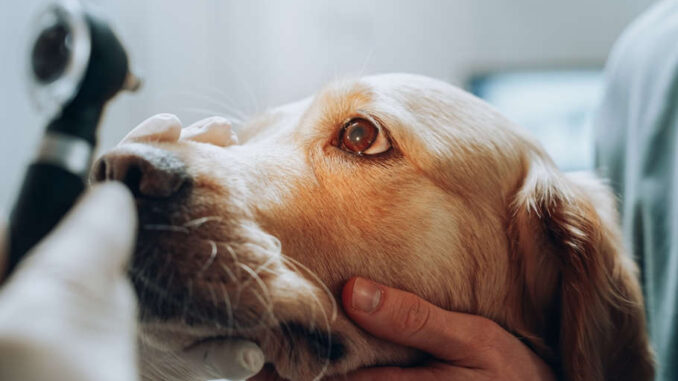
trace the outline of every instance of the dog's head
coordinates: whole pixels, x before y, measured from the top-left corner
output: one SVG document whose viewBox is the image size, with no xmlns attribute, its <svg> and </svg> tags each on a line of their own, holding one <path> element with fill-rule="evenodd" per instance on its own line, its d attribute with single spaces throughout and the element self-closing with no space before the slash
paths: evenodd
<svg viewBox="0 0 678 381">
<path fill-rule="evenodd" d="M 281 377 L 306 380 L 377 364 L 411 364 L 423 358 L 418 352 L 375 339 L 352 324 L 337 306 L 343 283 L 358 275 L 412 292 L 444 308 L 487 316 L 526 341 L 533 349 L 572 380 L 647 380 L 653 371 L 645 332 L 642 301 L 632 262 L 623 253 L 617 231 L 613 197 L 594 179 L 560 174 L 538 145 L 482 101 L 445 83 L 413 75 L 382 75 L 331 84 L 312 98 L 267 112 L 239 128 L 240 144 L 233 144 L 227 124 L 214 120 L 181 131 L 178 125 L 159 127 L 150 120 L 95 164 L 94 179 L 113 178 L 127 182 L 137 195 L 140 217 L 138 248 L 130 271 L 141 300 L 144 344 L 155 352 L 149 372 L 186 374 L 178 370 L 182 351 L 203 342 L 236 337 L 257 341 Z"/>
</svg>

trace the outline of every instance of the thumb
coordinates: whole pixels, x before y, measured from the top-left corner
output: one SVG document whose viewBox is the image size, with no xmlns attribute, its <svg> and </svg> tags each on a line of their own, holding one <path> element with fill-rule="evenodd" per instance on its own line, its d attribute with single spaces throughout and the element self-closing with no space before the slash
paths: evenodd
<svg viewBox="0 0 678 381">
<path fill-rule="evenodd" d="M 121 184 L 112 182 L 94 186 L 89 190 L 56 228 L 32 250 L 32 254 L 20 265 L 23 271 L 39 271 L 75 282 L 80 285 L 94 285 L 118 276 L 127 264 L 131 253 L 136 231 L 136 213 L 133 199 L 129 191 Z"/>
<path fill-rule="evenodd" d="M 443 310 L 411 293 L 388 287 L 357 276 L 348 281 L 343 290 L 342 299 L 346 313 L 361 327 L 375 336 L 392 342 L 422 350 L 442 360 L 450 361 L 460 364 L 477 365 L 478 359 L 473 356 L 485 346 L 493 342 L 498 326 L 490 320 L 482 317 Z"/>
</svg>

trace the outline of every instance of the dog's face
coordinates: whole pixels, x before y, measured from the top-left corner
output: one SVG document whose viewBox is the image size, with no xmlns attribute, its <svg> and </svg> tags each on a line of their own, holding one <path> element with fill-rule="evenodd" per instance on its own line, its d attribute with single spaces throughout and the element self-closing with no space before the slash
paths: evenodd
<svg viewBox="0 0 678 381">
<path fill-rule="evenodd" d="M 422 358 L 418 352 L 377 340 L 350 323 L 337 304 L 343 283 L 357 275 L 410 291 L 442 307 L 486 316 L 527 339 L 539 353 L 572 374 L 588 352 L 609 346 L 612 339 L 588 330 L 587 321 L 594 318 L 605 330 L 618 328 L 615 318 L 623 315 L 625 327 L 642 332 L 642 307 L 632 265 L 622 257 L 615 232 L 612 200 L 596 182 L 568 179 L 557 172 L 542 151 L 518 129 L 478 99 L 458 89 L 432 79 L 408 75 L 384 75 L 332 84 L 310 99 L 275 109 L 241 126 L 238 145 L 170 131 L 134 135 L 103 157 L 95 171 L 103 179 L 115 161 L 154 157 L 151 171 L 143 164 L 116 176 L 136 187 L 140 218 L 138 247 L 130 271 L 140 298 L 142 313 L 142 341 L 153 354 L 148 378 L 187 377 L 180 362 L 182 350 L 207 342 L 233 337 L 255 340 L 282 378 L 306 380 L 377 364 L 412 364 Z M 612 289 L 633 304 L 620 306 L 614 297 L 581 291 L 580 287 Z M 640 332 L 637 338 L 623 341 L 643 357 L 648 357 L 646 337 Z M 603 355 L 590 366 L 594 375 L 604 374 L 616 357 Z M 570 332 L 582 333 L 575 342 L 564 336 Z M 568 346 L 572 348 L 573 360 L 561 352 Z M 580 288 L 569 294 L 570 284 Z"/>
</svg>

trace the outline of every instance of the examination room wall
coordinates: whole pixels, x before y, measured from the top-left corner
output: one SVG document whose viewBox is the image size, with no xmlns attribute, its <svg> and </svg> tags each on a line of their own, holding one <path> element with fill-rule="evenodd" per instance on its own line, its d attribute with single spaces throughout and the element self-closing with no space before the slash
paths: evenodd
<svg viewBox="0 0 678 381">
<path fill-rule="evenodd" d="M 254 1 L 192 0 L 100 0 L 90 2 L 111 18 L 128 49 L 134 66 L 145 79 L 143 90 L 135 95 L 121 94 L 107 111 L 101 131 L 101 149 L 110 148 L 132 127 L 146 117 L 159 112 L 175 112 L 186 124 L 214 113 L 242 118 L 272 106 L 310 95 L 329 80 L 380 72 L 412 72 L 436 77 L 463 86 L 470 76 L 479 72 L 518 68 L 583 66 L 600 67 L 619 33 L 628 22 L 653 2 L 648 0 L 576 0 L 564 1 L 516 0 L 332 1 L 328 0 Z M 3 178 L 0 190 L 0 209 L 8 213 L 25 167 L 33 153 L 45 121 L 31 106 L 26 85 L 28 33 L 32 15 L 47 1 L 5 1 L 0 1 L 0 87 L 0 121 L 2 125 L 0 172 Z"/>
</svg>

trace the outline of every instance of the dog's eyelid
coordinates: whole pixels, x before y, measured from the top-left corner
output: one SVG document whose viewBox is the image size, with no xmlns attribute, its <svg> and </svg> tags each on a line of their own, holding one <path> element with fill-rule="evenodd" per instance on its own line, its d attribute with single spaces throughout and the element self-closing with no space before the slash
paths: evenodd
<svg viewBox="0 0 678 381">
<path fill-rule="evenodd" d="M 347 126 L 353 121 L 357 119 L 362 119 L 366 120 L 370 122 L 374 125 L 381 130 L 384 128 L 380 120 L 372 115 L 372 114 L 366 111 L 362 110 L 356 110 L 350 117 L 346 118 L 343 124 L 342 123 L 342 128 Z"/>
</svg>

